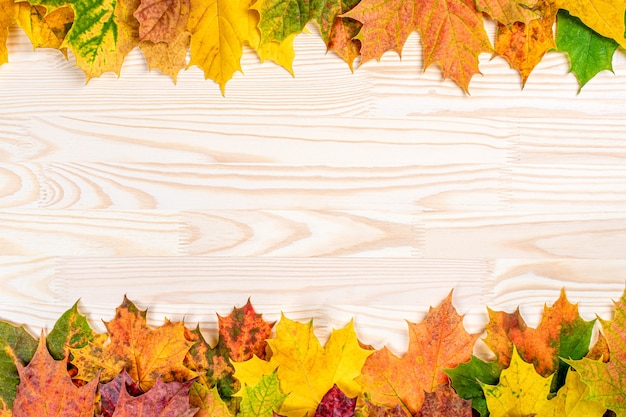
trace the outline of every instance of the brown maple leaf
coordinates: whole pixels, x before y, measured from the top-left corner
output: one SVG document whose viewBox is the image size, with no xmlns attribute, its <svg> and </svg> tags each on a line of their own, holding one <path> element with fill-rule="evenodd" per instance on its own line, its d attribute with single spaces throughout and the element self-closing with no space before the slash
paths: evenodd
<svg viewBox="0 0 626 417">
<path fill-rule="evenodd" d="M 89 380 L 93 374 L 100 372 L 102 380 L 109 381 L 125 369 L 144 392 L 151 388 L 159 377 L 165 382 L 174 381 L 185 381 L 195 378 L 196 374 L 184 365 L 183 361 L 193 343 L 184 338 L 185 328 L 182 322 L 175 323 L 167 321 L 158 329 L 151 329 L 146 322 L 146 311 L 141 311 L 125 296 L 122 305 L 116 309 L 116 314 L 113 320 L 105 323 L 109 336 L 109 344 L 98 342 L 90 343 L 84 348 L 71 350 L 73 358 L 71 363 L 79 369 L 76 378 Z"/>
<path fill-rule="evenodd" d="M 67 371 L 67 358 L 56 362 L 47 350 L 45 338 L 42 333 L 37 350 L 30 363 L 25 367 L 17 360 L 16 364 L 20 379 L 17 391 L 17 396 L 13 404 L 13 415 L 21 417 L 50 417 L 54 416 L 73 417 L 93 417 L 95 394 L 98 382 L 97 376 L 87 384 L 79 388 L 72 381 Z"/>
<path fill-rule="evenodd" d="M 139 23 L 139 40 L 144 41 L 172 43 L 178 38 L 181 33 L 185 31 L 189 14 L 190 0 L 142 0 L 133 15 Z"/>
<path fill-rule="evenodd" d="M 362 376 L 357 379 L 363 387 L 363 391 L 369 395 L 372 402 L 390 407 L 401 405 L 411 415 L 415 414 L 423 404 L 425 392 L 432 392 L 441 384 L 449 382 L 444 370 L 470 360 L 474 344 L 480 334 L 469 334 L 463 327 L 463 317 L 458 314 L 452 305 L 452 291 L 438 307 L 430 309 L 424 322 L 417 324 L 409 323 L 409 351 L 400 359 L 385 347 L 368 358 L 362 370 Z"/>
<path fill-rule="evenodd" d="M 414 417 L 446 417 L 450 416 L 461 417 L 472 417 L 472 404 L 470 400 L 465 400 L 459 397 L 452 387 L 447 384 L 442 384 L 433 392 L 426 393 L 424 403 L 421 409 Z"/>
</svg>

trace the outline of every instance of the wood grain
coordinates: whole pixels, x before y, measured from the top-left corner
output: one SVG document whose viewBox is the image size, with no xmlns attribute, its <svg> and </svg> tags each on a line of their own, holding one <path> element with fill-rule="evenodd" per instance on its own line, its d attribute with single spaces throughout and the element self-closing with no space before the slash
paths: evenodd
<svg viewBox="0 0 626 417">
<path fill-rule="evenodd" d="M 393 52 L 359 66 L 354 73 L 324 46 L 314 28 L 296 39 L 295 77 L 245 50 L 240 73 L 227 86 L 225 95 L 195 67 L 181 73 L 177 85 L 157 71 L 149 72 L 139 50 L 130 53 L 119 78 L 109 73 L 86 84 L 82 72 L 55 50 L 33 50 L 23 32 L 12 27 L 8 44 L 11 62 L 0 68 L 0 318 L 27 325 L 35 334 L 52 326 L 57 317 L 77 300 L 96 328 L 103 331 L 100 319 L 109 320 L 125 293 L 149 312 L 149 322 L 157 326 L 166 317 L 200 325 L 209 340 L 215 341 L 216 313 L 225 314 L 251 297 L 259 312 L 276 321 L 281 311 L 298 320 L 314 318 L 320 338 L 354 318 L 360 339 L 377 347 L 388 345 L 398 354 L 406 350 L 406 320 L 419 321 L 454 288 L 454 301 L 470 331 L 481 332 L 487 320 L 486 306 L 509 311 L 519 305 L 526 320 L 537 324 L 544 304 L 553 302 L 564 287 L 585 318 L 611 317 L 611 300 L 621 296 L 626 280 L 626 105 L 626 59 L 621 51 L 614 57 L 614 73 L 602 72 L 580 91 L 564 55 L 549 52 L 521 89 L 519 76 L 503 59 L 480 56 L 481 74 L 473 78 L 468 97 L 451 80 L 442 80 L 438 66 L 422 69 L 422 52 L 417 34 L 410 36 L 400 58 Z"/>
</svg>

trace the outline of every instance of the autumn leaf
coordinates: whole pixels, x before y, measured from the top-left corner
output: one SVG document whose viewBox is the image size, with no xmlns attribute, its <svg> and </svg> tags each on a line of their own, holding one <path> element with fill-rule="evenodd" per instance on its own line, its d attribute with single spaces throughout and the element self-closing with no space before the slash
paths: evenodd
<svg viewBox="0 0 626 417">
<path fill-rule="evenodd" d="M 446 417 L 450 416 L 467 417 L 472 417 L 472 410 L 471 401 L 460 398 L 454 390 L 448 384 L 441 384 L 435 391 L 426 393 L 423 405 L 415 417 Z"/>
<path fill-rule="evenodd" d="M 556 38 L 556 46 L 559 51 L 567 53 L 570 63 L 570 70 L 576 77 L 581 88 L 590 80 L 601 71 L 606 70 L 613 72 L 612 63 L 613 56 L 619 44 L 615 40 L 604 37 L 598 34 L 581 22 L 578 18 L 571 15 L 565 10 L 560 10 L 557 15 Z"/>
<path fill-rule="evenodd" d="M 231 417 L 233 416 L 227 404 L 222 400 L 216 386 L 210 389 L 204 384 L 196 381 L 191 385 L 189 393 L 189 402 L 191 406 L 199 408 L 194 417 Z"/>
<path fill-rule="evenodd" d="M 439 63 L 442 69 L 444 78 L 451 78 L 467 93 L 470 80 L 476 74 L 480 73 L 478 67 L 478 57 L 483 52 L 492 52 L 491 46 L 485 30 L 482 14 L 476 10 L 475 2 L 470 0 L 427 0 L 423 1 L 411 0 L 362 0 L 356 7 L 342 16 L 352 18 L 361 22 L 363 26 L 356 39 L 362 41 L 361 52 L 363 62 L 376 58 L 380 59 L 386 51 L 396 51 L 399 55 L 408 36 L 417 29 L 420 33 L 423 45 L 424 67 L 428 68 L 432 63 Z"/>
<path fill-rule="evenodd" d="M 89 380 L 92 376 L 101 371 L 101 379 L 108 382 L 125 369 L 144 392 L 151 388 L 159 377 L 165 382 L 174 381 L 186 381 L 195 377 L 195 373 L 183 365 L 183 361 L 192 343 L 186 339 L 184 324 L 167 321 L 160 327 L 153 330 L 146 325 L 146 311 L 141 311 L 125 296 L 122 305 L 116 309 L 116 314 L 113 320 L 105 323 L 109 336 L 109 344 L 103 344 L 100 340 L 90 343 L 83 348 L 70 350 L 73 356 L 72 362 L 78 369 L 77 379 Z"/>
<path fill-rule="evenodd" d="M 159 42 L 155 43 L 148 41 L 144 41 L 140 42 L 139 46 L 144 55 L 149 70 L 158 69 L 160 72 L 169 76 L 176 82 L 180 71 L 184 69 L 187 65 L 187 52 L 189 48 L 190 40 L 190 33 L 185 31 L 181 33 L 170 43 Z"/>
<path fill-rule="evenodd" d="M 9 27 L 16 21 L 17 15 L 17 8 L 13 0 L 0 0 L 0 65 L 8 62 L 8 50 L 6 46 L 9 33 Z"/>
<path fill-rule="evenodd" d="M 16 363 L 20 381 L 17 390 L 17 394 L 13 407 L 13 415 L 21 417 L 31 416 L 36 417 L 58 416 L 69 417 L 93 417 L 95 394 L 98 382 L 97 377 L 85 385 L 79 388 L 75 386 L 67 372 L 67 359 L 55 361 L 47 350 L 45 338 L 42 333 L 36 352 L 28 365 L 24 367 L 20 362 Z"/>
<path fill-rule="evenodd" d="M 564 290 L 562 290 L 559 298 L 552 307 L 545 306 L 541 322 L 536 329 L 528 327 L 524 321 L 518 309 L 513 313 L 497 312 L 488 309 L 490 320 L 486 327 L 487 333 L 486 344 L 496 355 L 498 362 L 504 367 L 508 366 L 514 346 L 525 361 L 532 362 L 540 375 L 547 376 L 556 372 L 553 382 L 552 392 L 556 392 L 565 381 L 568 365 L 559 358 L 580 359 L 586 355 L 589 350 L 590 341 L 595 320 L 587 322 L 580 317 L 577 304 L 572 304 L 568 301 Z"/>
<path fill-rule="evenodd" d="M 360 384 L 355 381 L 366 359 L 374 351 L 363 349 L 359 344 L 352 321 L 342 329 L 333 330 L 324 348 L 314 334 L 312 321 L 305 323 L 294 322 L 283 315 L 276 329 L 275 337 L 267 341 L 272 352 L 269 361 L 263 361 L 255 357 L 246 362 L 235 364 L 236 370 L 235 377 L 243 384 L 254 386 L 261 377 L 276 369 L 282 392 L 289 393 L 278 413 L 290 417 L 300 417 L 308 413 L 312 415 L 325 394 L 335 384 L 348 396 L 357 396 L 361 391 Z"/>
<path fill-rule="evenodd" d="M 115 410 L 123 385 L 125 386 L 126 392 L 133 396 L 137 396 L 143 393 L 142 392 L 138 385 L 133 381 L 125 370 L 124 370 L 112 380 L 104 384 L 99 384 L 99 391 L 101 399 L 100 402 L 100 409 L 101 417 L 111 417 Z"/>
<path fill-rule="evenodd" d="M 469 362 L 462 363 L 452 369 L 444 370 L 451 380 L 451 384 L 460 397 L 471 401 L 472 407 L 479 412 L 481 416 L 485 416 L 489 415 L 482 385 L 486 384 L 491 385 L 495 385 L 498 383 L 500 374 L 503 368 L 498 362 L 485 362 L 473 355 Z"/>
<path fill-rule="evenodd" d="M 476 5 L 478 10 L 487 14 L 500 24 L 507 26 L 516 23 L 522 23 L 527 24 L 531 21 L 540 17 L 540 13 L 535 8 L 538 0 L 477 0 Z"/>
<path fill-rule="evenodd" d="M 66 56 L 66 48 L 62 47 L 63 42 L 74 21 L 74 14 L 72 8 L 68 6 L 62 7 L 48 13 L 44 7 L 40 6 L 32 6 L 27 3 L 16 3 L 18 9 L 17 22 L 19 26 L 26 34 L 29 38 L 34 48 L 52 48 L 59 49 Z"/>
<path fill-rule="evenodd" d="M 188 15 L 189 17 L 190 0 L 142 0 L 133 14 L 139 23 L 139 40 L 142 41 L 172 43 L 180 34 L 186 30 Z"/>
<path fill-rule="evenodd" d="M 110 71 L 119 75 L 125 56 L 137 45 L 137 35 L 133 29 L 124 19 L 129 19 L 123 8 L 123 0 L 29 0 L 31 5 L 45 6 L 49 13 L 59 8 L 70 6 L 74 13 L 74 22 L 61 46 L 70 48 L 76 57 L 76 65 L 82 69 L 88 81 L 93 78 Z"/>
<path fill-rule="evenodd" d="M 599 403 L 594 401 L 589 401 L 585 399 L 589 393 L 589 389 L 581 380 L 577 372 L 571 371 L 567 373 L 565 385 L 560 388 L 556 396 L 548 401 L 544 408 L 539 411 L 538 415 L 542 417 L 602 417 L 607 409 Z"/>
<path fill-rule="evenodd" d="M 626 9 L 626 3 L 622 0 L 559 0 L 555 1 L 557 8 L 564 9 L 568 11 L 571 15 L 577 17 L 588 27 L 602 36 L 612 39 L 619 43 L 622 47 L 626 47 L 626 42 L 625 35 L 626 29 L 624 20 Z"/>
<path fill-rule="evenodd" d="M 47 342 L 47 346 L 54 359 L 59 360 L 65 358 L 68 354 L 70 349 L 77 349 L 85 347 L 87 344 L 95 342 L 102 343 L 106 340 L 106 336 L 95 333 L 88 322 L 86 317 L 78 312 L 78 301 L 58 319 L 53 328 L 46 338 Z"/>
<path fill-rule="evenodd" d="M 112 417 L 193 417 L 198 409 L 189 407 L 189 388 L 193 381 L 181 382 L 176 381 L 165 383 L 159 377 L 153 387 L 147 392 L 138 396 L 133 396 L 128 393 L 126 389 L 126 385 L 122 383 L 119 397 Z"/>
<path fill-rule="evenodd" d="M 539 0 L 537 8 L 542 10 L 542 18 L 532 20 L 527 23 L 517 22 L 507 25 L 500 23 L 497 26 L 497 30 L 495 46 L 495 52 L 506 59 L 510 66 L 518 71 L 522 78 L 522 86 L 524 86 L 531 72 L 542 59 L 546 52 L 556 47 L 552 28 L 556 20 L 556 12 L 546 0 Z"/>
<path fill-rule="evenodd" d="M 610 351 L 610 358 L 609 362 L 603 362 L 601 358 L 597 360 L 586 358 L 579 360 L 567 360 L 566 362 L 573 366 L 579 374 L 582 380 L 589 388 L 589 394 L 585 399 L 599 402 L 620 417 L 626 416 L 626 378 L 626 290 L 619 301 L 615 302 L 615 311 L 613 320 L 601 320 L 602 330 Z"/>
<path fill-rule="evenodd" d="M 474 344 L 480 334 L 468 334 L 462 324 L 463 317 L 458 314 L 452 305 L 452 291 L 438 307 L 430 309 L 424 321 L 418 324 L 408 323 L 409 331 L 409 350 L 402 358 L 398 358 L 385 347 L 368 358 L 362 371 L 362 375 L 358 380 L 363 386 L 363 391 L 369 395 L 372 402 L 392 407 L 398 404 L 406 408 L 407 413 L 412 415 L 420 409 L 424 400 L 424 393 L 434 391 L 439 385 L 448 381 L 448 377 L 444 371 L 470 359 Z"/>
<path fill-rule="evenodd" d="M 261 44 L 271 41 L 281 42 L 292 35 L 301 33 L 308 22 L 319 17 L 325 4 L 330 4 L 326 1 L 322 0 L 295 0 L 291 1 L 277 0 L 257 0 L 250 8 L 259 12 L 260 18 L 258 26 L 261 33 Z"/>
<path fill-rule="evenodd" d="M 361 42 L 355 39 L 361 28 L 361 23 L 353 19 L 339 16 L 354 8 L 361 0 L 333 0 L 331 1 L 326 1 L 322 7 L 320 15 L 317 19 L 320 26 L 321 35 L 323 40 L 327 46 L 328 50 L 332 50 L 348 64 L 351 70 L 353 69 L 353 62 L 360 54 Z"/>
<path fill-rule="evenodd" d="M 353 417 L 355 414 L 355 409 L 357 401 L 357 397 L 350 398 L 341 391 L 336 384 L 335 384 L 323 397 L 315 412 L 314 417 Z"/>
<path fill-rule="evenodd" d="M 393 406 L 395 407 L 390 407 L 374 404 L 366 400 L 364 405 L 357 410 L 355 414 L 361 417 L 367 416 L 368 417 L 409 417 L 404 409 L 399 405 Z"/>
<path fill-rule="evenodd" d="M 523 360 L 514 348 L 509 367 L 502 371 L 499 383 L 495 385 L 484 385 L 483 388 L 491 417 L 518 417 L 538 415 L 539 411 L 549 406 L 548 401 L 552 376 L 545 378 L 536 372 L 533 365 L 523 361 Z"/>
<path fill-rule="evenodd" d="M 17 364 L 24 365 L 31 361 L 37 349 L 38 342 L 22 327 L 18 327 L 6 322 L 0 322 L 0 415 L 4 412 L 11 410 L 17 391 L 17 387 L 20 381 L 18 373 Z"/>
<path fill-rule="evenodd" d="M 239 417 L 273 417 L 275 412 L 279 410 L 285 399 L 288 395 L 281 392 L 278 378 L 275 371 L 270 374 L 261 376 L 256 384 L 252 386 L 245 384 L 236 395 L 241 398 L 240 411 L 237 415 Z"/>
</svg>

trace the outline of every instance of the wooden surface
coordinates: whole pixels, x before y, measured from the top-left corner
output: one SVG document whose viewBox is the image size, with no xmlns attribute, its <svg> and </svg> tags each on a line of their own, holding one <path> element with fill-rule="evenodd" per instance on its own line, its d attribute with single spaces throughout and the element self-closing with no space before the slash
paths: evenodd
<svg viewBox="0 0 626 417">
<path fill-rule="evenodd" d="M 626 282 L 626 59 L 618 52 L 612 74 L 605 71 L 580 92 L 564 55 L 549 53 L 521 90 L 519 76 L 500 58 L 481 57 L 482 76 L 474 77 L 467 97 L 450 81 L 442 81 L 437 66 L 422 71 L 418 36 L 412 35 L 400 60 L 394 53 L 359 67 L 353 75 L 339 58 L 327 53 L 314 29 L 296 40 L 295 78 L 271 63 L 262 64 L 246 50 L 243 69 L 226 87 L 226 97 L 195 68 L 181 74 L 177 85 L 156 71 L 148 72 L 139 51 L 130 54 L 119 79 L 110 73 L 85 85 L 84 75 L 56 51 L 32 49 L 25 36 L 15 28 L 9 39 L 10 63 L 0 67 L 0 317 L 38 330 L 50 328 L 58 316 L 80 298 L 81 309 L 101 331 L 101 319 L 109 320 L 125 294 L 148 312 L 151 323 L 158 324 L 165 318 L 200 324 L 210 341 L 215 339 L 216 312 L 223 315 L 249 298 L 266 319 L 278 319 L 281 310 L 294 319 L 314 318 L 321 338 L 354 317 L 360 339 L 379 348 L 386 344 L 400 354 L 406 345 L 405 320 L 421 321 L 430 305 L 436 305 L 454 288 L 454 302 L 471 331 L 480 331 L 487 321 L 486 306 L 509 311 L 519 305 L 530 324 L 536 324 L 545 302 L 553 303 L 563 286 L 586 318 L 611 317 L 611 300 L 621 296 Z"/>
</svg>

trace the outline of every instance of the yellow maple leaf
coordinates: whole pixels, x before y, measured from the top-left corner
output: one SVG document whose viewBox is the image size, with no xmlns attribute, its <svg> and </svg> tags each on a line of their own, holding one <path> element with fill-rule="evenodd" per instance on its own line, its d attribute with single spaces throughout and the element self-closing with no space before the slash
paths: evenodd
<svg viewBox="0 0 626 417">
<path fill-rule="evenodd" d="M 248 13 L 249 22 L 248 27 L 248 33 L 247 42 L 250 47 L 255 50 L 262 62 L 268 60 L 272 61 L 286 69 L 289 73 L 293 75 L 293 62 L 295 58 L 294 40 L 298 33 L 293 33 L 288 36 L 281 42 L 271 41 L 261 42 L 261 33 L 258 27 L 260 17 L 258 11 L 250 9 Z M 249 2 L 254 4 L 254 1 Z"/>
<path fill-rule="evenodd" d="M 27 3 L 22 2 L 17 4 L 18 9 L 17 20 L 18 25 L 26 34 L 29 38 L 34 48 L 51 48 L 60 49 L 63 54 L 66 55 L 67 48 L 60 48 L 74 20 L 74 14 L 72 8 L 67 6 L 56 9 L 49 13 L 44 6 L 32 6 Z"/>
<path fill-rule="evenodd" d="M 625 22 L 626 2 L 623 0 L 556 0 L 557 7 L 565 9 L 572 15 L 577 17 L 587 26 L 602 36 L 613 39 L 623 47 L 626 47 L 625 30 Z"/>
<path fill-rule="evenodd" d="M 313 322 L 301 323 L 290 320 L 283 315 L 276 329 L 276 337 L 267 341 L 273 354 L 268 362 L 255 358 L 246 362 L 234 364 L 236 370 L 235 377 L 248 386 L 253 386 L 264 376 L 270 375 L 276 368 L 282 392 L 289 393 L 278 413 L 288 417 L 302 417 L 308 413 L 312 415 L 325 394 L 335 384 L 348 396 L 353 397 L 359 394 L 361 390 L 360 385 L 354 380 L 359 376 L 366 358 L 374 352 L 360 347 L 352 321 L 342 329 L 334 330 L 323 348 L 313 331 Z"/>
<path fill-rule="evenodd" d="M 557 395 L 542 406 L 537 413 L 537 417 L 601 417 L 607 409 L 598 402 L 585 400 L 589 393 L 589 388 L 580 378 L 578 373 L 570 370 L 566 377 L 565 385 L 559 389 Z"/>
<path fill-rule="evenodd" d="M 487 404 L 491 417 L 520 417 L 537 415 L 539 411 L 551 406 L 548 401 L 552 376 L 545 378 L 535 372 L 534 365 L 524 362 L 521 358 L 516 349 L 514 349 L 509 368 L 502 371 L 498 385 L 483 385 L 483 390 L 485 394 Z"/>
<path fill-rule="evenodd" d="M 8 51 L 6 44 L 9 32 L 9 27 L 15 22 L 17 15 L 17 9 L 14 3 L 14 0 L 0 0 L 0 65 L 8 62 Z"/>
</svg>

